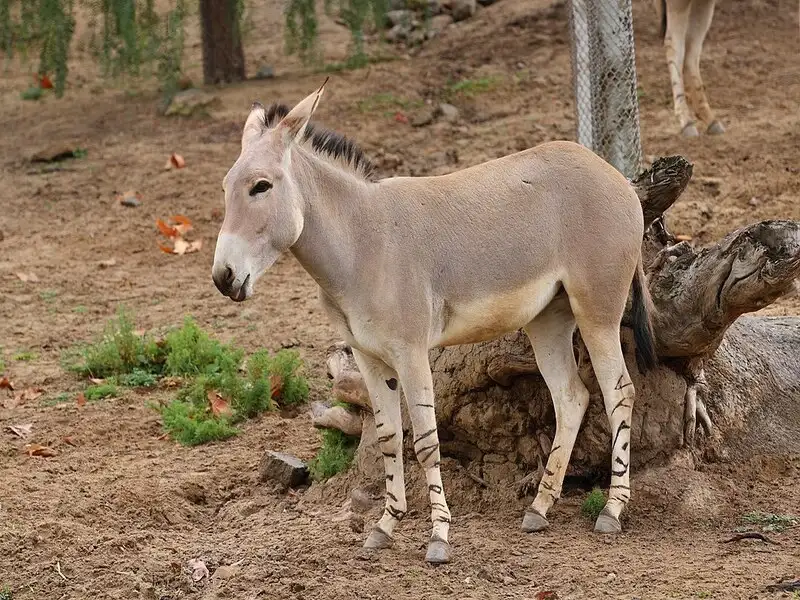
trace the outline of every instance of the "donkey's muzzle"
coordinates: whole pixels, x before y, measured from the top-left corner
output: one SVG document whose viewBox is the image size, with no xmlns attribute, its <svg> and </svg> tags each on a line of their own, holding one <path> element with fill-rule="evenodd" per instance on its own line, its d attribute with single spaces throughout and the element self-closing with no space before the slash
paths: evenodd
<svg viewBox="0 0 800 600">
<path fill-rule="evenodd" d="M 215 268 L 212 273 L 212 279 L 219 292 L 235 301 L 240 302 L 246 299 L 247 293 L 247 288 L 250 278 L 249 274 L 238 286 L 236 282 L 236 277 L 232 269 L 227 265 L 220 268 Z"/>
</svg>

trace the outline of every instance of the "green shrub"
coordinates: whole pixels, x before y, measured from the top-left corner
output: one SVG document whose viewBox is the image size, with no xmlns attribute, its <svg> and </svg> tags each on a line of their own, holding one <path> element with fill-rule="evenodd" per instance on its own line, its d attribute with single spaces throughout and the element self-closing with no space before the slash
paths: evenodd
<svg viewBox="0 0 800 600">
<path fill-rule="evenodd" d="M 3 587 L 0 591 L 0 600 L 13 600 L 13 595 L 11 589 L 7 586 L 3 586 Z"/>
<path fill-rule="evenodd" d="M 127 387 L 154 387 L 158 382 L 158 377 L 153 373 L 140 369 L 135 369 L 130 373 L 126 373 L 118 376 L 117 379 L 120 385 Z"/>
<path fill-rule="evenodd" d="M 217 418 L 204 408 L 199 408 L 189 401 L 177 399 L 162 407 L 161 412 L 164 428 L 171 437 L 184 445 L 191 446 L 226 439 L 236 435 L 237 431 L 226 418 Z"/>
<path fill-rule="evenodd" d="M 604 507 L 606 502 L 605 496 L 601 489 L 595 488 L 584 500 L 581 506 L 581 511 L 584 516 L 594 521 L 597 519 Z"/>
<path fill-rule="evenodd" d="M 322 429 L 322 444 L 316 456 L 310 461 L 309 466 L 311 477 L 316 481 L 323 481 L 335 475 L 348 469 L 352 462 L 360 439 L 354 436 L 349 436 L 338 430 L 330 429 Z"/>
<path fill-rule="evenodd" d="M 213 375 L 224 373 L 235 373 L 238 368 L 243 356 L 242 351 L 225 345 L 213 339 L 195 323 L 193 319 L 187 316 L 182 327 L 169 333 L 165 338 L 166 354 L 165 372 L 170 375 L 186 376 Z"/>
<path fill-rule="evenodd" d="M 84 395 L 87 401 L 94 401 L 110 397 L 117 396 L 117 388 L 114 384 L 108 383 L 102 383 L 104 384 L 94 385 L 89 387 L 84 391 Z"/>
</svg>

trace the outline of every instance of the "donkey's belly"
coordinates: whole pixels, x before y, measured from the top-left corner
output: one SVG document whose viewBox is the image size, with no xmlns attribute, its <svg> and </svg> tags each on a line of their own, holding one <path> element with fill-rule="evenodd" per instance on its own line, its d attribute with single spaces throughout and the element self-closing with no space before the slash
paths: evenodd
<svg viewBox="0 0 800 600">
<path fill-rule="evenodd" d="M 554 275 L 548 275 L 532 281 L 516 289 L 488 294 L 482 297 L 459 302 L 446 299 L 440 313 L 439 325 L 432 333 L 431 346 L 447 346 L 487 341 L 516 330 L 528 324 L 549 304 L 560 288 L 560 278 Z"/>
</svg>

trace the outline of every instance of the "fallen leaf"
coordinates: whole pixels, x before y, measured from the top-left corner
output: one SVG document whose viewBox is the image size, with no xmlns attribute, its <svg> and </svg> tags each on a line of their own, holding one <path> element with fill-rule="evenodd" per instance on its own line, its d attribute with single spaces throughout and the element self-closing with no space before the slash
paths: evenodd
<svg viewBox="0 0 800 600">
<path fill-rule="evenodd" d="M 76 402 L 77 406 L 81 407 L 86 405 L 87 402 L 85 396 L 83 392 L 80 392 L 76 398 Z"/>
<path fill-rule="evenodd" d="M 66 436 L 62 438 L 63 442 L 71 446 L 76 447 L 77 445 L 73 440 L 71 436 Z"/>
<path fill-rule="evenodd" d="M 105 381 L 104 379 L 100 378 L 90 378 L 89 381 L 94 384 L 96 385 L 100 385 L 104 383 Z"/>
<path fill-rule="evenodd" d="M 547 590 L 549 591 L 541 591 L 536 593 L 535 596 L 536 600 L 557 600 L 558 596 L 556 592 Z"/>
<path fill-rule="evenodd" d="M 38 81 L 37 82 L 39 86 L 43 89 L 53 89 L 53 84 L 51 80 L 48 75 L 45 74 L 38 77 Z"/>
<path fill-rule="evenodd" d="M 222 416 L 229 416 L 233 413 L 228 401 L 223 398 L 219 393 L 214 390 L 208 390 L 207 397 L 209 401 L 212 414 L 217 417 Z"/>
<path fill-rule="evenodd" d="M 177 230 L 173 227 L 166 224 L 161 218 L 156 220 L 156 225 L 160 232 L 167 237 L 171 239 L 178 236 Z"/>
<path fill-rule="evenodd" d="M 140 205 L 142 200 L 142 197 L 140 193 L 134 190 L 130 190 L 117 195 L 116 197 L 120 204 L 130 207 L 136 207 Z"/>
<path fill-rule="evenodd" d="M 23 447 L 29 456 L 52 457 L 58 454 L 55 450 L 49 447 L 38 444 L 27 444 Z"/>
<path fill-rule="evenodd" d="M 13 391 L 14 389 L 13 384 L 6 375 L 2 377 L 0 377 L 0 389 L 8 389 Z"/>
<path fill-rule="evenodd" d="M 40 281 L 38 277 L 32 272 L 27 273 L 23 272 L 17 272 L 16 274 L 18 278 L 22 281 L 26 283 L 30 282 L 34 283 L 38 283 Z"/>
<path fill-rule="evenodd" d="M 117 262 L 115 258 L 112 258 L 104 260 L 98 262 L 99 267 L 102 268 L 108 268 L 116 265 L 118 263 Z"/>
<path fill-rule="evenodd" d="M 164 253 L 182 255 L 199 251 L 202 247 L 203 243 L 202 240 L 196 240 L 192 242 L 188 242 L 180 237 L 174 239 L 174 245 L 172 249 L 166 245 L 159 243 L 159 247 Z"/>
<path fill-rule="evenodd" d="M 271 398 L 275 399 L 281 394 L 283 387 L 283 378 L 276 374 L 272 374 L 270 377 L 271 391 Z"/>
<path fill-rule="evenodd" d="M 176 230 L 179 235 L 183 235 L 192 229 L 193 227 L 190 220 L 186 216 L 180 215 L 173 215 L 170 219 L 178 224 L 174 226 L 175 232 Z"/>
<path fill-rule="evenodd" d="M 180 169 L 185 167 L 185 159 L 181 155 L 177 154 L 172 154 L 170 158 L 171 163 L 176 169 Z"/>
<path fill-rule="evenodd" d="M 409 119 L 401 112 L 396 112 L 394 116 L 395 121 L 400 123 L 407 124 L 409 123 Z"/>
<path fill-rule="evenodd" d="M 198 582 L 204 578 L 209 577 L 209 573 L 208 569 L 203 561 L 199 559 L 193 559 L 188 561 L 188 567 L 191 572 L 191 577 L 193 581 Z"/>
<path fill-rule="evenodd" d="M 32 430 L 33 424 L 25 424 L 23 425 L 13 425 L 7 426 L 7 429 L 21 438 L 25 438 L 31 434 Z"/>
<path fill-rule="evenodd" d="M 14 398 L 17 404 L 22 404 L 26 402 L 32 401 L 38 398 L 43 394 L 43 390 L 36 388 L 28 388 L 16 392 Z"/>
</svg>

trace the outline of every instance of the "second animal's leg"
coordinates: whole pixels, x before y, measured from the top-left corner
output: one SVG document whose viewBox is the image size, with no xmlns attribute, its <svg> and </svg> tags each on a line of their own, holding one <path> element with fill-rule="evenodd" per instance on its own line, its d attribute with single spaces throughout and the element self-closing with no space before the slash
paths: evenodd
<svg viewBox="0 0 800 600">
<path fill-rule="evenodd" d="M 386 483 L 386 501 L 384 513 L 365 541 L 364 547 L 370 549 L 379 549 L 391 547 L 393 541 L 392 534 L 396 525 L 402 520 L 407 511 L 402 450 L 402 426 L 400 400 L 400 391 L 396 373 L 383 362 L 353 349 L 353 355 L 359 370 L 363 377 L 372 403 L 378 440 L 384 460 Z"/>
<path fill-rule="evenodd" d="M 612 453 L 611 478 L 608 501 L 596 521 L 595 530 L 602 533 L 616 533 L 621 531 L 619 517 L 630 499 L 630 446 L 632 414 L 635 392 L 624 358 L 620 341 L 619 323 L 596 323 L 589 319 L 581 319 L 578 324 L 589 354 L 595 374 L 602 391 L 612 439 L 611 448 Z"/>
<path fill-rule="evenodd" d="M 686 96 L 683 77 L 684 67 L 686 37 L 689 26 L 691 0 L 667 0 L 667 26 L 664 41 L 666 59 L 670 75 L 675 113 L 680 123 L 682 134 L 688 137 L 694 137 L 699 135 Z"/>
<path fill-rule="evenodd" d="M 579 376 L 573 349 L 573 335 L 575 328 L 575 320 L 566 295 L 562 293 L 553 300 L 525 329 L 532 344 L 537 364 L 552 396 L 556 418 L 556 432 L 543 476 L 535 499 L 525 515 L 522 526 L 523 531 L 530 532 L 544 530 L 548 525 L 547 512 L 559 497 L 567 467 L 578 432 L 589 401 L 589 393 Z"/>
<path fill-rule="evenodd" d="M 716 119 L 708 101 L 700 73 L 700 62 L 703 43 L 713 18 L 715 0 L 693 0 L 691 7 L 689 26 L 686 38 L 686 52 L 684 74 L 689 104 L 695 112 L 700 120 L 706 124 L 708 134 L 723 134 L 725 130 L 721 122 Z"/>
<path fill-rule="evenodd" d="M 426 348 L 420 350 L 405 357 L 402 365 L 396 365 L 406 399 L 413 430 L 415 453 L 425 472 L 431 509 L 432 532 L 426 555 L 426 561 L 435 564 L 450 562 L 451 552 L 448 539 L 451 514 L 446 501 L 440 467 L 440 450 L 435 409 L 432 377 Z"/>
</svg>

